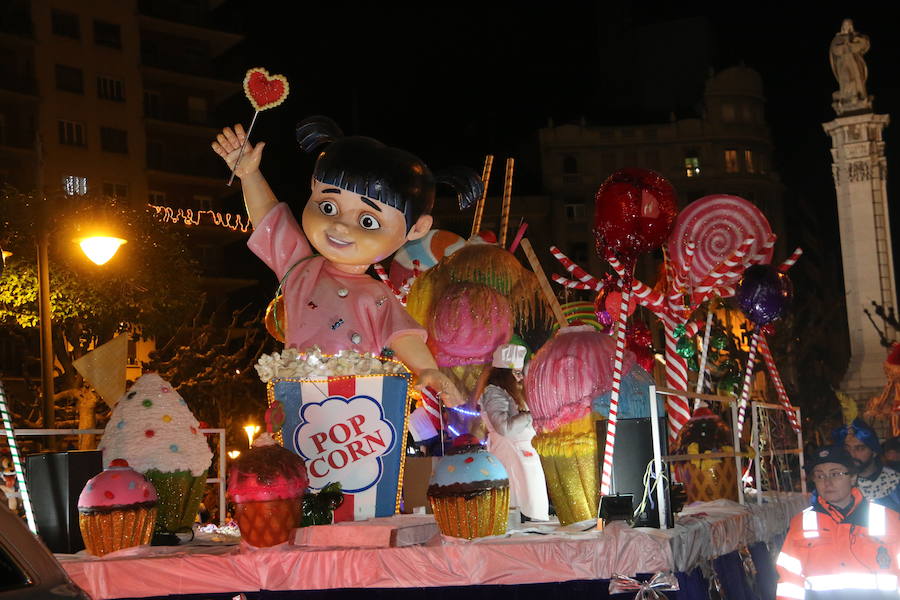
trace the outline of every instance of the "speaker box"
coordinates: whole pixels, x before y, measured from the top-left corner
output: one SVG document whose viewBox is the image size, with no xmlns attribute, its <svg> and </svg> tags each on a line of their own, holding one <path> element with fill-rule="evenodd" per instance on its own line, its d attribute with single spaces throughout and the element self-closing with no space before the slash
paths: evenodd
<svg viewBox="0 0 900 600">
<path fill-rule="evenodd" d="M 611 485 L 612 494 L 632 495 L 632 509 L 636 510 L 640 505 L 645 493 L 643 480 L 648 464 L 654 459 L 651 418 L 618 419 Z M 652 492 L 643 511 L 635 517 L 634 526 L 659 528 L 659 521 L 656 491 Z M 603 465 L 603 454 L 605 446 L 607 420 L 599 420 L 597 426 L 599 464 Z M 658 421 L 662 456 L 668 453 L 666 439 L 667 434 L 665 417 L 659 417 Z M 667 518 L 669 525 L 673 524 L 669 487 L 666 485 L 664 491 L 667 508 Z M 663 472 L 670 478 L 670 470 L 667 464 L 663 462 Z"/>
<path fill-rule="evenodd" d="M 102 455 L 100 451 L 71 451 L 33 454 L 26 457 L 26 471 L 28 490 L 32 500 L 38 534 L 50 550 L 55 553 L 75 553 L 85 548 L 80 530 L 77 506 L 78 498 L 87 481 L 102 471 Z"/>
</svg>

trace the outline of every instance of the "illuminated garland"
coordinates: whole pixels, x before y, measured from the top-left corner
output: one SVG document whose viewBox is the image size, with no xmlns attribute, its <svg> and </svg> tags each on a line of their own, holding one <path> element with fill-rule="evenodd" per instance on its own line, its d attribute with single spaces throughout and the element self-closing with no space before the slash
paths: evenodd
<svg viewBox="0 0 900 600">
<path fill-rule="evenodd" d="M 214 225 L 245 233 L 250 229 L 251 225 L 244 215 L 227 213 L 221 213 L 211 210 L 198 210 L 178 208 L 148 204 L 165 223 L 183 223 L 189 226 L 195 226 L 200 224 L 201 215 L 209 215 Z"/>
<path fill-rule="evenodd" d="M 11 416 L 8 411 L 5 392 L 2 381 L 0 381 L 0 416 L 9 447 L 12 462 L 24 507 L 29 528 L 33 533 L 37 534 L 37 530 L 31 501 L 27 489 L 24 471 L 22 467 L 17 444 L 13 429 Z"/>
</svg>

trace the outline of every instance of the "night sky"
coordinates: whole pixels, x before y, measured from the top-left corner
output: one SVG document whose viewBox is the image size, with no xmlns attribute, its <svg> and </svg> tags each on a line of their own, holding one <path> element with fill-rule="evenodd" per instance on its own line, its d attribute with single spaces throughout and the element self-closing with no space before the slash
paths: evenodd
<svg viewBox="0 0 900 600">
<path fill-rule="evenodd" d="M 829 140 L 820 124 L 834 118 L 830 95 L 837 87 L 828 62 L 828 45 L 845 17 L 853 18 L 856 30 L 870 36 L 868 92 L 875 95 L 875 111 L 900 118 L 900 86 L 894 72 L 900 59 L 895 22 L 877 7 L 818 3 L 815 10 L 754 3 L 685 4 L 636 2 L 592 3 L 559 2 L 526 7 L 524 3 L 302 3 L 302 12 L 261 10 L 263 3 L 229 0 L 216 13 L 222 25 L 246 34 L 246 40 L 221 59 L 225 73 L 239 81 L 248 67 L 261 66 L 288 76 L 292 94 L 283 106 L 262 114 L 252 138 L 269 143 L 262 168 L 281 197 L 298 204 L 305 198 L 312 161 L 295 148 L 292 125 L 306 115 L 319 113 L 334 117 L 347 133 L 365 134 L 416 153 L 434 168 L 464 163 L 479 171 L 485 154 L 517 157 L 516 193 L 541 193 L 536 131 L 552 118 L 556 125 L 585 119 L 589 125 L 667 122 L 670 111 L 680 118 L 694 115 L 706 73 L 743 63 L 761 73 L 775 149 L 775 167 L 786 187 L 784 199 L 789 220 L 786 235 L 793 246 L 802 242 L 804 226 L 838 254 L 836 208 L 830 170 Z M 890 196 L 894 196 L 900 141 L 896 124 L 886 129 Z M 222 107 L 221 119 L 249 121 L 253 113 L 241 94 Z M 798 206 L 802 201 L 820 215 L 818 223 L 807 223 Z M 633 99 L 638 90 L 653 90 L 655 99 L 643 106 Z M 898 233 L 900 210 L 893 210 L 893 230 Z M 644 32 L 644 37 L 628 37 L 635 28 Z"/>
</svg>

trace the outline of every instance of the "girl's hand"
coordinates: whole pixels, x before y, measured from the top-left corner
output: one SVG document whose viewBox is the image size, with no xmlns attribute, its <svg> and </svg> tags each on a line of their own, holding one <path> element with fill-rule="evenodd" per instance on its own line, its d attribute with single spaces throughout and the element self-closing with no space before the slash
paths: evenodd
<svg viewBox="0 0 900 600">
<path fill-rule="evenodd" d="M 262 153 L 265 143 L 261 142 L 254 147 L 248 140 L 244 145 L 243 152 L 240 152 L 240 148 L 246 137 L 245 131 L 241 124 L 236 124 L 233 130 L 229 127 L 224 128 L 212 143 L 212 148 L 226 163 L 229 169 L 233 169 L 240 153 L 240 160 L 234 174 L 241 178 L 258 172 Z"/>
<path fill-rule="evenodd" d="M 418 375 L 418 381 L 416 388 L 421 390 L 426 387 L 430 387 L 440 394 L 441 403 L 445 406 L 451 407 L 460 406 L 466 402 L 450 378 L 437 369 L 424 369 Z"/>
</svg>

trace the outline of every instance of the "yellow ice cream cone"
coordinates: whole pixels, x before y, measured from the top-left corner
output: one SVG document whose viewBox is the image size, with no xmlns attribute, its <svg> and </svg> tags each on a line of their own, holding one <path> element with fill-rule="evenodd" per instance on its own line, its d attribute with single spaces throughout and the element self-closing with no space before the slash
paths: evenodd
<svg viewBox="0 0 900 600">
<path fill-rule="evenodd" d="M 560 426 L 553 431 L 540 433 L 534 438 L 533 444 L 541 458 L 551 500 L 561 524 L 565 525 L 577 522 L 596 518 L 599 504 L 599 476 L 597 454 L 597 440 L 594 419 L 590 413 L 585 416 Z"/>
</svg>

